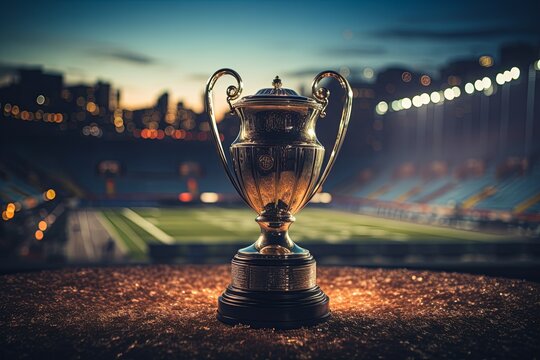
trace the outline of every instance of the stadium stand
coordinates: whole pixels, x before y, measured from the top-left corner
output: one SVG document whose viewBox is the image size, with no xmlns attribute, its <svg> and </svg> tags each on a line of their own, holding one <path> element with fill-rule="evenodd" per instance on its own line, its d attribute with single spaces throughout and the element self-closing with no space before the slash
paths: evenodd
<svg viewBox="0 0 540 360">
<path fill-rule="evenodd" d="M 403 206 L 423 205 L 424 211 L 432 211 L 436 208 L 444 208 L 452 210 L 446 214 L 455 214 L 456 209 L 465 214 L 469 213 L 477 215 L 478 212 L 494 214 L 501 213 L 510 213 L 517 216 L 521 214 L 537 215 L 540 210 L 540 164 L 522 169 L 510 171 L 500 170 L 508 167 L 506 161 L 498 166 L 493 165 L 485 166 L 483 161 L 475 160 L 456 165 L 448 174 L 429 177 L 415 169 L 403 176 L 403 169 L 406 165 L 411 169 L 410 164 L 405 164 L 393 166 L 393 170 L 387 170 L 374 175 L 369 180 L 351 190 L 339 193 L 346 196 L 351 196 L 369 206 L 404 209 Z"/>
</svg>

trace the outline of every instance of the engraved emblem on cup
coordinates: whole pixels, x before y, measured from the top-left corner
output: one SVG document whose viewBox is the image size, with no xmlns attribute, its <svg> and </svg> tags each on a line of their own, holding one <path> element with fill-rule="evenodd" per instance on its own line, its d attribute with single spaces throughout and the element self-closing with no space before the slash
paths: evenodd
<svg viewBox="0 0 540 360">
<path fill-rule="evenodd" d="M 268 155 L 261 155 L 258 160 L 259 164 L 259 166 L 263 171 L 267 171 L 272 169 L 274 164 L 274 160 L 272 156 Z"/>
</svg>

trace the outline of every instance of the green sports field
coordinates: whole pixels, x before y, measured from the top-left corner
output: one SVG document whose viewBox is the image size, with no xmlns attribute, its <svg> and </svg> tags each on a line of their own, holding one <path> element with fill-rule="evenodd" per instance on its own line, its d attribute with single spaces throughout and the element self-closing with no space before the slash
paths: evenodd
<svg viewBox="0 0 540 360">
<path fill-rule="evenodd" d="M 259 229 L 254 220 L 256 214 L 246 209 L 236 209 L 212 207 L 202 208 L 120 208 L 104 210 L 99 214 L 101 221 L 111 236 L 135 258 L 140 258 L 146 256 L 148 243 L 191 243 L 226 244 L 224 243 L 248 244 L 257 238 Z M 493 242 L 507 240 L 506 236 L 412 223 L 326 209 L 308 208 L 301 212 L 290 232 L 292 239 L 302 244 L 313 242 L 326 242 L 330 243 L 347 242 L 362 243 L 380 241 L 413 242 L 432 242 L 437 241 L 454 242 Z"/>
</svg>

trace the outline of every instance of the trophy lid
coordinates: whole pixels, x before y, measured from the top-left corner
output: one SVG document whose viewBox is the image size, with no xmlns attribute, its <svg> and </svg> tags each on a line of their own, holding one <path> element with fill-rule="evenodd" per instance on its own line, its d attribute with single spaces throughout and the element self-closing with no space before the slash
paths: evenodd
<svg viewBox="0 0 540 360">
<path fill-rule="evenodd" d="M 299 95 L 296 91 L 282 87 L 282 83 L 280 78 L 277 75 L 272 82 L 272 88 L 263 88 L 256 92 L 256 94 L 247 96 L 240 99 L 240 100 L 231 106 L 234 108 L 241 108 L 255 106 L 259 107 L 262 106 L 296 107 L 311 108 L 318 110 L 322 109 L 322 105 L 318 102 L 311 98 Z"/>
</svg>

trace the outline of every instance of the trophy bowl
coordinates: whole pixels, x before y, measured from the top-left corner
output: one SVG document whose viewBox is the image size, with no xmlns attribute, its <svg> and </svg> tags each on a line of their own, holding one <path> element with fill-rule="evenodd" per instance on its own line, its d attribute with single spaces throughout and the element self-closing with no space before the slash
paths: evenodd
<svg viewBox="0 0 540 360">
<path fill-rule="evenodd" d="M 310 253 L 293 242 L 288 233 L 289 227 L 295 220 L 294 215 L 308 203 L 325 181 L 335 161 L 344 139 L 351 112 L 352 102 L 352 91 L 347 80 L 334 71 L 325 71 L 316 76 L 312 84 L 313 98 L 301 96 L 291 89 L 282 88 L 282 81 L 276 76 L 272 83 L 272 88 L 261 89 L 254 95 L 244 97 L 235 102 L 242 92 L 242 80 L 238 73 L 230 69 L 220 69 L 207 81 L 205 103 L 211 122 L 211 128 L 217 151 L 229 178 L 239 195 L 258 215 L 256 220 L 261 229 L 260 236 L 253 244 L 238 251 L 231 263 L 231 283 L 218 300 L 218 320 L 228 324 L 247 324 L 254 327 L 293 328 L 314 324 L 324 321 L 330 316 L 329 299 L 316 284 L 316 262 Z M 325 150 L 317 139 L 315 129 L 317 119 L 324 116 L 330 93 L 326 88 L 319 86 L 319 82 L 326 77 L 336 78 L 346 93 L 345 101 L 336 140 L 326 166 L 321 173 Z M 227 74 L 235 78 L 237 84 L 227 87 L 227 99 L 231 112 L 240 118 L 240 132 L 230 148 L 232 163 L 230 167 L 219 136 L 213 105 L 213 88 L 219 78 Z"/>
</svg>

